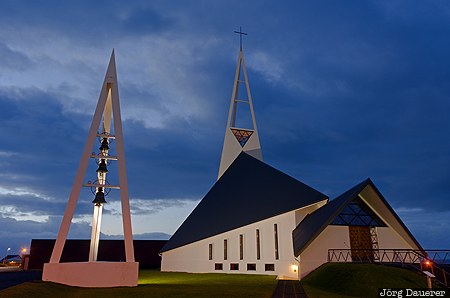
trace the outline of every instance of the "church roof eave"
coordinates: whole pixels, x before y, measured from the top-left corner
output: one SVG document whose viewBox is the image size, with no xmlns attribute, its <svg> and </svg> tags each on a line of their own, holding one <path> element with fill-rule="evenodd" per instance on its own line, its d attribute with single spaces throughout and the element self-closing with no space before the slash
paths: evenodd
<svg viewBox="0 0 450 298">
<path fill-rule="evenodd" d="M 379 191 L 370 178 L 368 178 L 342 194 L 338 197 L 322 207 L 307 215 L 297 226 L 292 232 L 294 256 L 298 257 L 314 240 L 343 210 L 346 206 L 360 194 L 369 184 L 383 203 L 393 215 L 420 250 L 424 250 L 415 238 Z"/>
</svg>

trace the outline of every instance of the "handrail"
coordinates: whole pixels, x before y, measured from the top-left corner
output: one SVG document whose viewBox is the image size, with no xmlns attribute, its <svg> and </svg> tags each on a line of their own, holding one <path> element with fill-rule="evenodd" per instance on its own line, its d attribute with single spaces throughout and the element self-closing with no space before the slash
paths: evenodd
<svg viewBox="0 0 450 298">
<path fill-rule="evenodd" d="M 424 250 L 402 249 L 328 249 L 328 262 L 347 262 L 370 263 L 401 264 L 402 266 L 409 265 L 415 269 L 423 273 L 424 270 L 432 271 L 430 272 L 436 276 L 436 281 L 448 288 L 450 280 L 450 273 L 446 271 L 443 267 L 450 268 L 450 250 Z"/>
<path fill-rule="evenodd" d="M 425 250 L 426 253 L 429 260 L 433 261 L 434 263 L 445 264 L 450 264 L 450 250 Z"/>
</svg>

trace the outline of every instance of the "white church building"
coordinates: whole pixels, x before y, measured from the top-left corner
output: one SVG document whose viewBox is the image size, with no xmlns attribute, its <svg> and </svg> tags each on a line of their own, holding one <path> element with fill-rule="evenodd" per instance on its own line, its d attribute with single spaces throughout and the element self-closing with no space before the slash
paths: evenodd
<svg viewBox="0 0 450 298">
<path fill-rule="evenodd" d="M 280 279 L 300 279 L 327 261 L 329 249 L 354 249 L 367 250 L 387 248 L 423 250 L 420 245 L 387 202 L 370 179 L 365 180 L 332 201 L 324 194 L 263 162 L 258 133 L 242 48 L 239 54 L 223 148 L 219 171 L 218 180 L 161 250 L 162 261 L 160 270 L 199 273 L 227 273 L 276 275 Z M 251 117 L 247 128 L 237 126 L 238 105 L 247 105 Z M 245 87 L 246 98 L 242 99 L 239 90 L 241 86 Z"/>
</svg>

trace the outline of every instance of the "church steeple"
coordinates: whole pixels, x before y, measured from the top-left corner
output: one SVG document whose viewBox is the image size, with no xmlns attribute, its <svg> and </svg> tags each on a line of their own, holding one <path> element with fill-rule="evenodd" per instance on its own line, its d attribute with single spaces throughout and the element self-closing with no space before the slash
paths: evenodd
<svg viewBox="0 0 450 298">
<path fill-rule="evenodd" d="M 262 156 L 260 142 L 255 117 L 252 100 L 242 47 L 242 35 L 247 35 L 240 30 L 234 32 L 240 34 L 240 46 L 234 83 L 225 135 L 218 175 L 218 180 L 240 153 L 243 151 L 262 161 Z M 240 107 L 248 104 L 247 115 L 238 113 L 238 106 Z M 249 116 L 248 112 L 251 116 L 247 124 L 239 122 L 241 116 L 244 118 Z M 246 92 L 239 92 L 239 86 L 244 85 Z M 244 98 L 240 98 L 239 95 L 244 96 Z"/>
</svg>

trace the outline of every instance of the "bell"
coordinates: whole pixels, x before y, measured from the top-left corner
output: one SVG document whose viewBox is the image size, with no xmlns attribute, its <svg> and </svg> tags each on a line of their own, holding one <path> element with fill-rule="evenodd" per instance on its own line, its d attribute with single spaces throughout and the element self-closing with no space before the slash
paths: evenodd
<svg viewBox="0 0 450 298">
<path fill-rule="evenodd" d="M 97 192 L 96 193 L 94 200 L 91 202 L 94 203 L 95 205 L 99 205 L 102 204 L 107 203 L 105 199 L 105 195 L 102 187 L 99 187 Z"/>
<path fill-rule="evenodd" d="M 100 161 L 99 166 L 97 170 L 95 171 L 98 172 L 104 173 L 108 172 L 107 166 L 105 160 L 106 159 L 101 159 L 101 163 Z"/>
<path fill-rule="evenodd" d="M 100 145 L 99 149 L 101 153 L 106 153 L 107 150 L 109 150 L 108 141 L 108 139 L 107 138 L 103 138 L 102 142 L 101 143 L 101 147 Z"/>
</svg>

